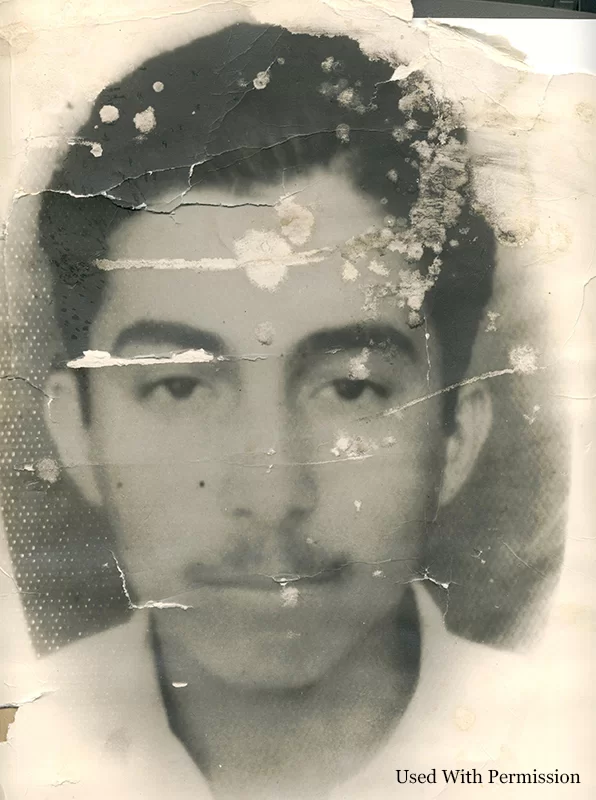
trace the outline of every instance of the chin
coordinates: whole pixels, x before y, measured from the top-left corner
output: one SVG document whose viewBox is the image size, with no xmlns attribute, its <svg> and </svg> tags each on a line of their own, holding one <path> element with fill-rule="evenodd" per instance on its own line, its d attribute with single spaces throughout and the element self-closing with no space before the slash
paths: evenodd
<svg viewBox="0 0 596 800">
<path fill-rule="evenodd" d="M 337 643 L 331 646 L 326 641 L 324 649 L 314 643 L 302 641 L 300 635 L 289 631 L 285 641 L 271 642 L 269 647 L 257 646 L 253 642 L 248 645 L 240 643 L 234 648 L 223 645 L 214 652 L 207 652 L 203 647 L 200 657 L 202 667 L 213 676 L 224 682 L 245 690 L 260 691 L 286 691 L 306 689 L 320 682 L 341 661 L 346 649 Z"/>
</svg>

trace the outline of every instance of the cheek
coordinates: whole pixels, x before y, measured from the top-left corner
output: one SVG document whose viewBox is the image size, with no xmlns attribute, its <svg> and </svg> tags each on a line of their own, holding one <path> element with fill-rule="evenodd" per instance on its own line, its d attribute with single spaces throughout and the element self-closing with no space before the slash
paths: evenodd
<svg viewBox="0 0 596 800">
<path fill-rule="evenodd" d="M 426 520 L 434 518 L 436 514 L 444 456 L 444 441 L 438 421 L 439 408 L 425 408 L 421 406 L 407 411 L 400 420 L 388 418 L 374 427 L 368 425 L 365 431 L 356 427 L 338 437 L 329 451 L 332 462 L 317 468 L 319 498 L 316 516 L 317 528 L 333 538 L 336 545 L 351 554 L 353 559 L 376 560 L 393 556 L 398 550 L 403 557 L 417 555 Z"/>
</svg>

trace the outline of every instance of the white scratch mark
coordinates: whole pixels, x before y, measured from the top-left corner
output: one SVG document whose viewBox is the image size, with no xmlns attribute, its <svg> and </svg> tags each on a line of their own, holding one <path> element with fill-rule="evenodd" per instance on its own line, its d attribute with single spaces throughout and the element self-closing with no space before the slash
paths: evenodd
<svg viewBox="0 0 596 800">
<path fill-rule="evenodd" d="M 149 600 L 141 604 L 135 604 L 132 600 L 127 586 L 126 577 L 113 551 L 110 551 L 121 581 L 123 592 L 127 600 L 129 608 L 135 610 L 141 610 L 153 608 L 160 609 L 168 609 L 175 608 L 183 610 L 187 610 L 193 607 L 176 602 L 164 600 L 160 601 Z"/>
<path fill-rule="evenodd" d="M 154 356 L 150 355 L 126 357 L 114 357 L 108 351 L 94 350 L 84 350 L 82 356 L 67 362 L 67 367 L 74 369 L 87 368 L 100 368 L 104 367 L 137 365 L 144 366 L 167 364 L 208 363 L 214 361 L 214 355 L 202 349 L 191 349 L 165 356 Z"/>
<path fill-rule="evenodd" d="M 79 139 L 73 139 L 69 140 L 69 144 L 73 145 L 77 144 L 89 147 L 92 155 L 97 158 L 102 156 L 103 152 L 102 146 L 100 143 L 87 140 Z"/>
</svg>

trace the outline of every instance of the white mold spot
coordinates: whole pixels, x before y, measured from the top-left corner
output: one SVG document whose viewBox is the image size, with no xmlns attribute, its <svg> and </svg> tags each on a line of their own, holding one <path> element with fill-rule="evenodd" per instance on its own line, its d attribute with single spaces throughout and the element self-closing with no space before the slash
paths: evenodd
<svg viewBox="0 0 596 800">
<path fill-rule="evenodd" d="M 175 688 L 184 688 L 188 686 L 188 682 L 173 681 L 175 682 L 172 682 L 172 687 Z"/>
<path fill-rule="evenodd" d="M 370 355 L 369 349 L 365 347 L 359 355 L 349 359 L 348 376 L 350 380 L 366 380 L 370 375 L 370 371 L 366 365 Z"/>
<path fill-rule="evenodd" d="M 112 105 L 107 104 L 103 106 L 99 111 L 101 122 L 109 124 L 116 122 L 119 118 L 120 114 L 118 108 Z"/>
<path fill-rule="evenodd" d="M 39 479 L 51 484 L 56 483 L 60 475 L 60 467 L 56 460 L 50 457 L 44 457 L 35 463 L 34 467 L 35 473 Z"/>
<path fill-rule="evenodd" d="M 273 325 L 269 322 L 258 323 L 255 329 L 255 335 L 259 343 L 268 346 L 273 343 L 275 332 Z M 272 452 L 267 454 L 273 454 Z"/>
<path fill-rule="evenodd" d="M 336 128 L 336 135 L 339 140 L 344 143 L 349 143 L 350 139 L 350 126 L 346 123 L 340 123 Z"/>
<path fill-rule="evenodd" d="M 358 500 L 354 500 L 354 505 L 357 512 L 361 512 L 360 511 L 362 507 L 362 501 Z"/>
<path fill-rule="evenodd" d="M 155 92 L 158 93 L 162 92 L 164 89 L 164 83 L 161 81 L 157 81 L 155 82 L 154 82 L 152 87 Z"/>
<path fill-rule="evenodd" d="M 331 73 L 335 69 L 336 69 L 339 64 L 339 62 L 334 59 L 333 56 L 329 56 L 321 62 L 321 67 L 325 73 Z"/>
<path fill-rule="evenodd" d="M 330 451 L 336 458 L 342 457 L 356 460 L 368 458 L 372 456 L 377 448 L 375 443 L 358 436 L 354 437 L 341 433 Z"/>
<path fill-rule="evenodd" d="M 234 247 L 240 263 L 245 265 L 247 275 L 252 282 L 261 288 L 273 291 L 285 277 L 287 270 L 286 264 L 292 253 L 292 249 L 286 240 L 274 233 L 263 231 L 252 230 L 247 232 L 245 236 L 235 242 Z"/>
<path fill-rule="evenodd" d="M 281 593 L 282 601 L 283 606 L 291 608 L 296 607 L 299 599 L 300 593 L 298 589 L 294 586 L 290 585 L 286 585 L 282 587 Z"/>
<path fill-rule="evenodd" d="M 143 111 L 136 114 L 133 118 L 133 122 L 136 128 L 142 133 L 148 133 L 154 129 L 156 125 L 156 119 L 154 110 L 152 106 L 150 106 Z"/>
<path fill-rule="evenodd" d="M 488 319 L 488 323 L 485 329 L 485 332 L 496 332 L 498 329 L 496 323 L 497 319 L 502 315 L 500 313 L 492 311 L 488 311 L 487 314 Z"/>
<path fill-rule="evenodd" d="M 530 374 L 536 372 L 538 368 L 537 353 L 535 349 L 528 345 L 521 345 L 512 349 L 509 354 L 510 363 L 515 371 L 525 374 Z"/>
<path fill-rule="evenodd" d="M 349 262 L 345 262 L 343 267 L 342 276 L 343 280 L 350 282 L 354 282 L 358 278 L 359 274 L 358 270 L 353 264 Z"/>
<path fill-rule="evenodd" d="M 523 414 L 524 419 L 531 425 L 535 422 L 538 415 L 541 409 L 540 405 L 537 404 L 533 406 L 531 414 Z"/>
<path fill-rule="evenodd" d="M 435 276 L 422 276 L 419 270 L 400 270 L 399 277 L 398 295 L 401 301 L 405 303 L 412 311 L 419 312 L 422 306 L 426 292 L 432 288 L 435 282 Z"/>
<path fill-rule="evenodd" d="M 269 83 L 271 78 L 268 71 L 260 71 L 253 80 L 253 85 L 255 89 L 260 90 L 264 89 Z"/>
<path fill-rule="evenodd" d="M 294 202 L 293 198 L 283 198 L 275 207 L 276 212 L 280 218 L 282 233 L 293 245 L 303 245 L 310 237 L 314 223 L 314 216 L 310 210 Z"/>
<path fill-rule="evenodd" d="M 375 274 L 382 276 L 389 276 L 389 270 L 385 267 L 378 261 L 374 259 L 368 264 L 368 269 Z"/>
</svg>

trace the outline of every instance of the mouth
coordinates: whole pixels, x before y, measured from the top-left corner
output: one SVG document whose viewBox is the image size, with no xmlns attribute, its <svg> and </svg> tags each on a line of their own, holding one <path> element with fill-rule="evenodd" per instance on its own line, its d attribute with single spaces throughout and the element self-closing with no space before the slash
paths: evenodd
<svg viewBox="0 0 596 800">
<path fill-rule="evenodd" d="M 192 570 L 192 581 L 197 587 L 204 586 L 262 591 L 277 592 L 284 590 L 289 586 L 313 586 L 322 584 L 339 583 L 344 575 L 341 566 L 330 566 L 318 570 L 310 574 L 282 573 L 271 575 L 255 573 L 249 574 L 241 574 L 221 572 L 211 568 L 199 567 Z"/>
</svg>

